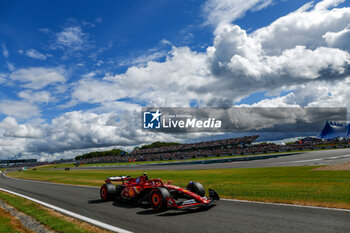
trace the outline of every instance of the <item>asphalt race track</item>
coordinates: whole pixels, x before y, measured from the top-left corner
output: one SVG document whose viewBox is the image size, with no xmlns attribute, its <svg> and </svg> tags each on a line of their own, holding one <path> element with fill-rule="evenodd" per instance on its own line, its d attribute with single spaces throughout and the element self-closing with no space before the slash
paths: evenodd
<svg viewBox="0 0 350 233">
<path fill-rule="evenodd" d="M 310 233 L 333 232 L 350 232 L 350 212 L 333 210 L 299 207 L 228 201 L 221 201 L 214 207 L 208 210 L 202 211 L 169 211 L 161 213 L 154 213 L 152 210 L 132 205 L 121 204 L 114 202 L 99 202 L 99 189 L 95 188 L 62 185 L 11 179 L 0 175 L 0 187 L 28 196 L 71 211 L 96 220 L 127 230 L 134 232 L 280 232 L 306 232 Z"/>
<path fill-rule="evenodd" d="M 160 164 L 156 165 L 129 165 L 119 166 L 103 167 L 99 166 L 93 167 L 84 167 L 70 168 L 72 169 L 93 170 L 91 169 L 104 170 L 110 169 L 113 170 L 123 170 L 127 169 L 134 170 L 186 170 L 209 169 L 232 168 L 244 168 L 267 167 L 275 167 L 298 166 L 306 166 L 327 165 L 341 163 L 348 161 L 350 161 L 350 149 L 349 148 L 345 149 L 327 150 L 322 150 L 302 152 L 290 153 L 287 155 L 280 154 L 274 155 L 279 157 L 263 159 L 244 161 L 240 161 L 217 163 L 202 164 L 198 161 L 191 163 L 182 162 L 181 165 L 175 163 L 171 164 L 163 165 Z M 254 157 L 253 155 L 248 157 Z"/>
<path fill-rule="evenodd" d="M 82 187 L 41 182 L 12 179 L 0 175 L 0 187 L 12 191 L 22 194 L 96 220 L 133 232 L 241 232 L 306 232 L 310 233 L 333 232 L 350 232 L 350 211 L 280 205 L 244 202 L 228 201 L 221 200 L 216 206 L 210 209 L 201 211 L 168 211 L 160 213 L 155 213 L 149 208 L 144 208 L 134 205 L 121 204 L 116 202 L 99 202 L 99 189 L 92 187 Z M 222 165 L 232 167 L 253 167 L 299 165 L 332 164 L 350 160 L 350 149 L 339 150 L 307 152 L 294 155 L 276 158 L 241 162 L 226 163 Z M 197 164 L 195 165 L 184 165 L 189 170 L 194 166 L 208 166 L 213 165 L 218 166 L 223 164 Z M 156 167 L 166 167 L 169 165 Z"/>
<path fill-rule="evenodd" d="M 310 233 L 333 232 L 350 232 L 350 212 L 333 210 L 298 207 L 273 205 L 253 203 L 225 201 L 221 201 L 214 207 L 208 210 L 202 211 L 169 211 L 161 213 L 155 213 L 150 209 L 140 207 L 132 205 L 120 204 L 116 202 L 106 202 L 104 203 L 99 201 L 99 189 L 95 188 L 71 186 L 11 179 L 0 175 L 0 187 L 28 196 L 71 211 L 96 220 L 127 230 L 134 232 L 252 232 L 306 232 Z"/>
</svg>

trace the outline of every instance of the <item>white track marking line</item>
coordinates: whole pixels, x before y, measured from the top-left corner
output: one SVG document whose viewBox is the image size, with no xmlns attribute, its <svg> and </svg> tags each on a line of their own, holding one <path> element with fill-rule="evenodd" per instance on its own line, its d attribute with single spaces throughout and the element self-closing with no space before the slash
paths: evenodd
<svg viewBox="0 0 350 233">
<path fill-rule="evenodd" d="M 0 191 L 2 191 L 21 197 L 37 203 L 44 206 L 55 210 L 64 214 L 81 220 L 89 223 L 96 226 L 115 232 L 124 233 L 133 233 L 130 231 L 124 230 L 124 229 L 107 224 L 90 218 L 80 215 L 75 213 L 56 206 L 46 203 L 30 197 L 21 194 L 8 190 L 1 188 L 0 187 Z"/>
<path fill-rule="evenodd" d="M 314 206 L 300 205 L 292 204 L 276 203 L 264 202 L 254 201 L 242 200 L 236 199 L 232 199 L 220 198 L 220 200 L 235 202 L 251 203 L 256 204 L 272 205 L 281 206 L 293 207 L 306 208 L 317 209 L 328 210 L 337 211 L 350 212 L 350 209 L 340 209 L 336 208 L 320 207 Z"/>
<path fill-rule="evenodd" d="M 36 180 L 24 179 L 16 178 L 7 176 L 6 173 L 4 173 L 3 176 L 9 179 L 12 179 L 22 181 L 38 183 L 43 183 L 47 184 L 60 185 L 66 186 L 81 187 L 91 188 L 100 189 L 99 187 L 83 185 L 79 185 L 65 184 L 52 182 Z"/>
</svg>

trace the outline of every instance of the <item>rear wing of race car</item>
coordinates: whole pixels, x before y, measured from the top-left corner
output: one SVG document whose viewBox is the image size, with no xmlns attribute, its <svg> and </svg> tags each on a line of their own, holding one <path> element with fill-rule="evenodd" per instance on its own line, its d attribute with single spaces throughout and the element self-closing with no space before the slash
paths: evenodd
<svg viewBox="0 0 350 233">
<path fill-rule="evenodd" d="M 130 176 L 116 176 L 114 177 L 107 177 L 105 181 L 107 183 L 116 182 L 120 181 L 124 183 L 124 181 L 126 181 L 132 179 Z"/>
</svg>

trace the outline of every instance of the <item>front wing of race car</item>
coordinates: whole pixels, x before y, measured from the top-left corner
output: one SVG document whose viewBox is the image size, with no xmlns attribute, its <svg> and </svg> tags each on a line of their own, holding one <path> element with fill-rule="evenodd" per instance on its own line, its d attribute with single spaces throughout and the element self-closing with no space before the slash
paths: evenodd
<svg viewBox="0 0 350 233">
<path fill-rule="evenodd" d="M 196 198 L 178 201 L 177 201 L 170 197 L 167 200 L 167 208 L 170 209 L 182 210 L 194 208 L 207 207 L 213 206 L 216 202 L 216 201 L 220 200 L 219 196 L 218 195 L 214 190 L 210 189 L 209 190 L 209 198 L 205 197 Z"/>
</svg>

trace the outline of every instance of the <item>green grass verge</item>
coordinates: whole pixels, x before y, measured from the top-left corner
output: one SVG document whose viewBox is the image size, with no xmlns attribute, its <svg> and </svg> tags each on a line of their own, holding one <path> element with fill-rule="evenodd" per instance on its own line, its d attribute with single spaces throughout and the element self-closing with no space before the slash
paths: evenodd
<svg viewBox="0 0 350 233">
<path fill-rule="evenodd" d="M 15 226 L 13 225 L 11 217 L 5 215 L 5 212 L 0 210 L 0 232 L 24 232 L 22 231 L 17 230 Z"/>
<path fill-rule="evenodd" d="M 17 232 L 19 231 L 15 231 L 15 230 L 10 223 L 10 218 L 5 218 L 7 217 L 0 216 L 0 232 Z"/>
<path fill-rule="evenodd" d="M 87 232 L 93 232 L 95 231 L 90 231 L 85 228 L 83 228 L 78 225 L 53 216 L 47 210 L 42 208 L 37 204 L 20 197 L 9 194 L 4 192 L 0 192 L 0 198 L 10 205 L 14 207 L 20 211 L 32 217 L 43 224 L 47 226 L 51 229 L 58 232 L 69 232 L 73 233 L 80 232 L 82 233 Z M 11 231 L 4 231 L 0 230 L 0 232 L 13 232 Z"/>
<path fill-rule="evenodd" d="M 260 201 L 301 204 L 342 208 L 346 208 L 350 209 L 350 171 L 314 171 L 314 167 L 291 167 L 257 168 L 223 169 L 202 170 L 180 171 L 166 171 L 162 170 L 148 171 L 149 178 L 162 178 L 165 182 L 172 180 L 174 184 L 184 187 L 188 182 L 192 180 L 200 182 L 207 188 L 215 189 L 221 197 Z M 38 170 L 36 171 L 26 171 L 9 173 L 10 176 L 28 179 L 45 180 L 60 183 L 100 186 L 104 181 L 106 176 L 124 175 L 139 176 L 142 172 L 129 170 L 108 171 L 94 170 L 72 170 L 68 171 L 60 170 Z"/>
</svg>

